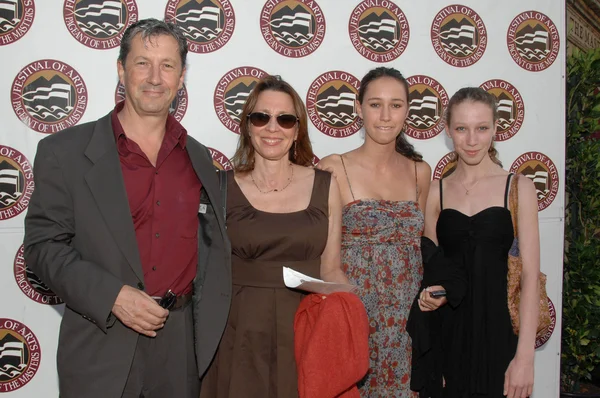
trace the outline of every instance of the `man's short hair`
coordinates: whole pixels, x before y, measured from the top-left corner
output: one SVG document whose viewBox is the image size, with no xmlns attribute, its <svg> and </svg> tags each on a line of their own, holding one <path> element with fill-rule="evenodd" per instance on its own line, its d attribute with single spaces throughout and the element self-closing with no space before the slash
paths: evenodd
<svg viewBox="0 0 600 398">
<path fill-rule="evenodd" d="M 183 69 L 186 65 L 186 59 L 188 50 L 187 45 L 187 41 L 180 27 L 171 22 L 162 21 L 152 18 L 140 20 L 133 24 L 126 29 L 122 38 L 118 60 L 125 68 L 125 62 L 131 48 L 132 39 L 139 33 L 143 41 L 154 36 L 163 35 L 167 35 L 172 37 L 177 41 Z"/>
</svg>

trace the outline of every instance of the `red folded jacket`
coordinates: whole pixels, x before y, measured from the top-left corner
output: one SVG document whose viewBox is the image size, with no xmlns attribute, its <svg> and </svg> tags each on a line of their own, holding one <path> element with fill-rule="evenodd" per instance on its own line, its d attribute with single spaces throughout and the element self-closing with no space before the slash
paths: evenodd
<svg viewBox="0 0 600 398">
<path fill-rule="evenodd" d="M 299 398 L 350 398 L 361 397 L 355 384 L 364 377 L 369 367 L 369 356 L 368 339 L 369 331 L 368 318 L 363 303 L 354 293 L 335 293 L 328 295 L 310 294 L 301 301 L 295 316 L 294 326 L 295 338 L 295 355 L 298 373 Z"/>
</svg>

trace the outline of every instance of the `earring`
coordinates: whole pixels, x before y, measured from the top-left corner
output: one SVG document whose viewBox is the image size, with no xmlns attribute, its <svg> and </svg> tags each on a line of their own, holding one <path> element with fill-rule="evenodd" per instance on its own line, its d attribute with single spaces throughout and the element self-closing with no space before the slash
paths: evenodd
<svg viewBox="0 0 600 398">
<path fill-rule="evenodd" d="M 294 148 L 293 155 L 295 161 L 297 158 L 297 140 L 294 140 Z"/>
</svg>

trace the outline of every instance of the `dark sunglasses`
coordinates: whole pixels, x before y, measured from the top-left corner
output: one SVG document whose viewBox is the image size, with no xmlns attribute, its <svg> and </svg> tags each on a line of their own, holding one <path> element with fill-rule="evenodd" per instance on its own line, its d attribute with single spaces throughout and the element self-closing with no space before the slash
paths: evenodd
<svg viewBox="0 0 600 398">
<path fill-rule="evenodd" d="M 260 112 L 254 112 L 247 115 L 247 117 L 251 124 L 256 127 L 262 127 L 268 124 L 272 116 L 272 115 L 266 113 Z M 285 129 L 289 129 L 295 126 L 299 119 L 297 116 L 290 114 L 281 114 L 276 116 L 276 120 L 279 126 Z"/>
</svg>

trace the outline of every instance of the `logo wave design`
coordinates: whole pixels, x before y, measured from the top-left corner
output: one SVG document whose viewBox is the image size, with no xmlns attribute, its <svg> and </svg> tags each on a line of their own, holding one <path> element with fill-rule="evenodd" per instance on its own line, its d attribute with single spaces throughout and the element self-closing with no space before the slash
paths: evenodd
<svg viewBox="0 0 600 398">
<path fill-rule="evenodd" d="M 67 117 L 73 108 L 72 105 L 73 99 L 71 95 L 72 88 L 70 84 L 55 83 L 48 87 L 38 87 L 34 90 L 23 93 L 21 97 L 27 110 L 29 111 L 31 115 L 42 120 L 51 119 L 58 120 L 62 118 Z M 63 106 L 57 105 L 56 101 L 64 102 Z"/>
<path fill-rule="evenodd" d="M 356 115 L 355 113 L 351 114 L 344 112 L 335 113 L 330 111 L 326 113 L 323 113 L 319 111 L 317 113 L 322 120 L 328 124 L 336 127 L 341 126 L 347 126 L 353 123 L 355 119 Z"/>
<path fill-rule="evenodd" d="M 458 28 L 455 27 L 440 31 L 441 44 L 445 51 L 455 56 L 459 56 L 466 57 L 471 55 L 477 47 L 476 38 L 476 28 L 470 25 L 463 25 Z"/>
<path fill-rule="evenodd" d="M 408 123 L 414 127 L 423 129 L 424 128 L 429 128 L 435 125 L 440 119 L 439 115 L 432 117 L 427 115 L 423 115 L 411 114 L 408 119 Z"/>
<path fill-rule="evenodd" d="M 175 15 L 175 20 L 182 29 L 185 36 L 195 41 L 210 41 L 216 38 L 222 31 L 222 20 L 221 9 L 217 7 L 205 6 L 198 10 L 192 10 Z M 212 29 L 206 23 L 214 25 Z"/>
<path fill-rule="evenodd" d="M 337 95 L 329 95 L 324 98 L 318 99 L 315 104 L 319 117 L 325 122 L 332 126 L 339 127 L 343 127 L 352 124 L 355 120 L 356 114 L 354 109 L 356 96 L 353 92 L 342 92 Z"/>
<path fill-rule="evenodd" d="M 4 376 L 10 378 L 8 379 L 12 379 L 23 373 L 24 370 L 27 366 L 27 364 L 21 364 L 18 366 L 14 366 L 10 364 L 5 364 L 0 367 L 0 376 Z"/>
<path fill-rule="evenodd" d="M 14 29 L 21 21 L 19 17 L 19 8 L 20 0 L 2 0 L 0 3 L 0 10 L 3 10 L 4 16 L 12 12 L 13 18 L 10 20 L 0 16 L 0 32 L 4 33 Z"/>
<path fill-rule="evenodd" d="M 56 105 L 51 106 L 50 109 L 45 106 L 41 105 L 36 105 L 34 108 L 28 105 L 24 105 L 30 115 L 41 120 L 51 119 L 58 120 L 68 117 L 73 108 L 72 106 L 61 107 Z"/>
<path fill-rule="evenodd" d="M 80 29 L 84 32 L 91 36 L 98 38 L 106 38 L 111 37 L 116 35 L 120 32 L 124 25 L 125 24 L 119 23 L 115 25 L 108 22 L 103 22 L 101 25 L 93 21 L 90 21 L 86 23 L 81 21 L 77 20 L 77 24 Z"/>
<path fill-rule="evenodd" d="M 515 119 L 506 119 L 502 117 L 499 117 L 498 120 L 498 126 L 500 130 L 508 130 L 514 122 Z"/>
<path fill-rule="evenodd" d="M 77 8 L 74 12 L 74 15 L 78 18 L 98 17 L 104 15 L 112 15 L 121 18 L 121 14 L 123 5 L 120 1 L 112 1 L 108 0 L 110 1 L 105 1 L 101 4 L 92 4 L 86 7 Z"/>
<path fill-rule="evenodd" d="M 499 115 L 498 124 L 501 130 L 507 130 L 512 124 L 515 120 L 513 115 L 514 111 L 514 102 L 509 99 L 502 99 L 497 101 L 497 110 Z"/>
<path fill-rule="evenodd" d="M 515 41 L 518 52 L 524 58 L 531 60 L 540 61 L 545 59 L 550 51 L 549 46 L 549 33 L 544 30 L 538 30 L 533 33 L 526 33 L 516 37 L 514 41 Z"/>
<path fill-rule="evenodd" d="M 225 97 L 224 101 L 226 110 L 230 118 L 234 120 L 239 123 L 241 121 L 240 116 L 241 115 L 243 106 L 246 101 L 247 97 L 249 96 L 249 92 L 240 92 L 233 96 Z"/>
<path fill-rule="evenodd" d="M 124 26 L 123 19 L 123 4 L 119 1 L 105 1 L 101 4 L 92 4 L 86 7 L 77 8 L 74 12 L 78 26 L 82 31 L 91 36 L 98 38 L 106 38 L 114 36 L 118 34 Z M 107 21 L 112 19 L 113 23 Z"/>
<path fill-rule="evenodd" d="M 215 39 L 222 32 L 222 28 L 212 29 L 207 27 L 203 27 L 199 29 L 194 26 L 189 26 L 179 25 L 181 28 L 185 36 L 195 41 L 199 41 L 199 39 L 206 41 L 210 41 Z"/>
<path fill-rule="evenodd" d="M 3 207 L 8 207 L 16 203 L 22 194 L 21 192 L 16 192 L 13 194 L 8 193 L 3 191 L 0 191 L 0 205 L 5 206 Z"/>
<path fill-rule="evenodd" d="M 374 51 L 388 51 L 394 48 L 399 41 L 398 36 L 399 35 L 397 23 L 394 19 L 383 19 L 379 21 L 372 21 L 358 26 L 358 30 L 359 36 L 363 45 L 368 48 Z"/>
<path fill-rule="evenodd" d="M 17 18 L 14 18 L 10 21 L 2 17 L 0 17 L 0 33 L 5 33 L 12 30 L 18 25 L 21 20 Z"/>
<path fill-rule="evenodd" d="M 532 174 L 526 174 L 525 176 L 532 180 L 536 188 L 537 196 L 538 200 L 543 200 L 548 194 L 550 192 L 548 188 L 548 171 L 537 171 Z"/>
<path fill-rule="evenodd" d="M 428 128 L 436 124 L 440 119 L 438 107 L 439 100 L 436 96 L 426 95 L 421 98 L 410 99 L 409 110 L 410 115 L 407 121 L 416 128 Z"/>
<path fill-rule="evenodd" d="M 306 44 L 314 37 L 312 23 L 312 15 L 309 13 L 298 12 L 292 15 L 285 15 L 280 18 L 277 18 L 270 21 L 270 24 L 273 35 L 279 42 L 289 46 L 301 46 Z M 301 32 L 305 29 L 305 33 Z"/>
</svg>

